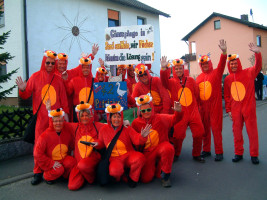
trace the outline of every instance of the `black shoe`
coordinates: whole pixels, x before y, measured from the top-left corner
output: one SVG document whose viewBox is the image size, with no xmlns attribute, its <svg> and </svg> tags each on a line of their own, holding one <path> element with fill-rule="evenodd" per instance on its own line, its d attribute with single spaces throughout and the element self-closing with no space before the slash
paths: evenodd
<svg viewBox="0 0 267 200">
<path fill-rule="evenodd" d="M 216 154 L 215 159 L 215 161 L 222 161 L 223 159 L 223 154 Z"/>
<path fill-rule="evenodd" d="M 211 152 L 202 151 L 201 156 L 201 157 L 205 158 L 206 157 L 211 156 Z"/>
<path fill-rule="evenodd" d="M 131 188 L 135 188 L 137 186 L 137 182 L 133 181 L 129 176 L 128 181 L 128 186 Z"/>
<path fill-rule="evenodd" d="M 166 180 L 162 178 L 161 181 L 161 185 L 166 188 L 173 186 L 171 184 L 170 178 Z"/>
<path fill-rule="evenodd" d="M 205 163 L 205 159 L 203 157 L 199 156 L 193 156 L 193 159 L 198 162 L 203 163 Z"/>
<path fill-rule="evenodd" d="M 173 162 L 175 162 L 179 160 L 179 156 L 174 156 Z"/>
<path fill-rule="evenodd" d="M 45 180 L 45 182 L 49 185 L 55 184 L 53 183 L 56 181 L 49 181 Z"/>
<path fill-rule="evenodd" d="M 253 164 L 259 164 L 259 160 L 258 157 L 251 157 L 251 160 Z"/>
<path fill-rule="evenodd" d="M 41 181 L 42 183 L 43 178 L 42 177 L 42 173 L 36 173 L 38 174 L 34 174 L 34 176 L 32 180 L 31 179 L 31 184 L 34 185 L 36 185 L 40 183 Z"/>
<path fill-rule="evenodd" d="M 238 162 L 243 159 L 243 155 L 236 155 L 232 158 L 232 162 Z"/>
</svg>

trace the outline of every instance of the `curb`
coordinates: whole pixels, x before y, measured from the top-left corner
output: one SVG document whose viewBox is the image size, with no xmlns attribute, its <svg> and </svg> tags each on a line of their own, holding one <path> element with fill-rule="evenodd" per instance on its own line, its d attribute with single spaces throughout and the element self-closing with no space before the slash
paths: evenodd
<svg viewBox="0 0 267 200">
<path fill-rule="evenodd" d="M 25 179 L 32 177 L 33 177 L 33 172 L 31 172 L 24 174 L 20 175 L 10 178 L 2 180 L 0 180 L 0 187 L 6 185 L 19 181 Z"/>
</svg>

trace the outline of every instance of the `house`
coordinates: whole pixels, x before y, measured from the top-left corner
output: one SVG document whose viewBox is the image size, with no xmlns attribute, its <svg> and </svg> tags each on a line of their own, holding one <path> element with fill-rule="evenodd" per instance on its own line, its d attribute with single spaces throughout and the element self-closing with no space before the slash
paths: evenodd
<svg viewBox="0 0 267 200">
<path fill-rule="evenodd" d="M 62 52 L 69 54 L 69 61 L 68 70 L 76 67 L 82 52 L 91 53 L 92 44 L 97 43 L 100 49 L 93 63 L 93 75 L 98 65 L 98 59 L 104 57 L 105 41 L 105 28 L 113 26 L 125 26 L 151 24 L 154 28 L 154 39 L 155 61 L 152 66 L 159 66 L 152 71 L 159 71 L 161 52 L 160 44 L 159 15 L 169 17 L 171 16 L 144 4 L 136 0 L 47 0 L 16 0 L 8 1 L 0 0 L 0 3 L 4 4 L 4 15 L 0 16 L 0 34 L 11 30 L 11 34 L 3 49 L 16 57 L 0 70 L 1 73 L 6 73 L 19 67 L 18 73 L 12 77 L 12 80 L 7 83 L 4 87 L 9 88 L 15 84 L 15 80 L 17 76 L 22 76 L 23 79 L 28 79 L 32 74 L 40 69 L 41 62 L 44 50 L 49 49 L 53 50 L 59 53 Z M 17 105 L 18 90 L 14 90 L 13 94 L 9 96 L 8 104 Z M 2 105 L 7 102 L 1 102 Z"/>
<path fill-rule="evenodd" d="M 189 54 L 185 55 L 185 59 L 190 62 L 190 75 L 195 78 L 202 72 L 198 64 L 198 55 L 204 55 L 210 52 L 212 62 L 215 69 L 219 61 L 221 51 L 218 47 L 219 41 L 220 39 L 224 39 L 227 43 L 227 50 L 228 54 L 233 53 L 238 53 L 243 67 L 244 68 L 250 67 L 253 65 L 254 61 L 253 53 L 248 49 L 248 44 L 251 42 L 255 43 L 259 47 L 262 54 L 263 60 L 263 66 L 262 68 L 265 75 L 267 72 L 267 27 L 259 24 L 253 23 L 248 21 L 248 15 L 241 15 L 241 19 L 236 18 L 213 12 L 208 18 L 207 18 L 184 37 L 182 40 L 188 43 L 189 49 Z M 228 73 L 227 66 L 224 73 Z"/>
</svg>

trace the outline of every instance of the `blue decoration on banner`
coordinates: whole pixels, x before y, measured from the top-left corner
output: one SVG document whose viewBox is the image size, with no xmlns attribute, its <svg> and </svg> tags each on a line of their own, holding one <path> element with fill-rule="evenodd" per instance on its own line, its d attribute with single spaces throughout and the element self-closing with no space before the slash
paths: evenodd
<svg viewBox="0 0 267 200">
<path fill-rule="evenodd" d="M 106 104 L 119 103 L 123 108 L 124 106 L 124 110 L 128 109 L 127 96 L 127 86 L 126 82 L 98 82 L 94 83 L 94 104 L 95 110 L 104 110 Z"/>
</svg>

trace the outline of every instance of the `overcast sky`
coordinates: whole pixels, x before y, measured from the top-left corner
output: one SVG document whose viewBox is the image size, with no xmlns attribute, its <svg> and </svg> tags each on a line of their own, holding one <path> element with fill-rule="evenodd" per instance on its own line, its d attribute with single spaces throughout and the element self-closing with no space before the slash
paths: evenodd
<svg viewBox="0 0 267 200">
<path fill-rule="evenodd" d="M 161 54 L 166 55 L 171 59 L 179 58 L 188 52 L 188 48 L 187 44 L 183 41 L 181 39 L 214 12 L 220 13 L 226 15 L 237 18 L 240 18 L 240 15 L 245 14 L 249 15 L 249 21 L 252 22 L 252 18 L 249 14 L 251 9 L 253 10 L 253 14 L 254 22 L 262 25 L 267 26 L 267 0 L 225 0 L 221 1 L 211 0 L 204 0 L 200 1 L 194 0 L 183 0 L 185 1 L 177 0 L 138 0 L 144 3 L 161 11 L 171 15 L 171 18 L 160 16 L 160 23 L 161 45 Z"/>
</svg>

